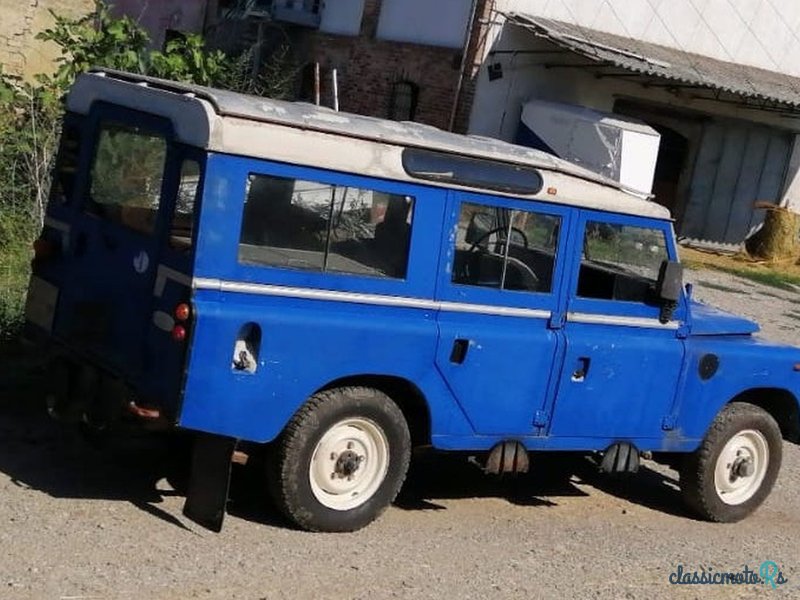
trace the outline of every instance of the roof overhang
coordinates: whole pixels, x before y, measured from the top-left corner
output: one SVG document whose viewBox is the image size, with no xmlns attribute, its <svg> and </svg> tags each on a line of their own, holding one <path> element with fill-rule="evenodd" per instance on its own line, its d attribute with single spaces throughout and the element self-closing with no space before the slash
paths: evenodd
<svg viewBox="0 0 800 600">
<path fill-rule="evenodd" d="M 644 41 L 621 36 L 555 20 L 512 12 L 505 15 L 509 22 L 529 30 L 538 37 L 551 43 L 557 48 L 552 52 L 543 51 L 545 66 L 549 68 L 581 68 L 589 70 L 598 78 L 622 78 L 638 82 L 647 87 L 690 92 L 693 98 L 735 104 L 748 108 L 786 113 L 800 117 L 800 78 L 750 66 L 723 61 Z"/>
</svg>

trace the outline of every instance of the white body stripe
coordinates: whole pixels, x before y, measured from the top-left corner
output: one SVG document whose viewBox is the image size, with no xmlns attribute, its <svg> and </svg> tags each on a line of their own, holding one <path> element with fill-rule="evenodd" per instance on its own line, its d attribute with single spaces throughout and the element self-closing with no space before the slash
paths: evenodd
<svg viewBox="0 0 800 600">
<path fill-rule="evenodd" d="M 642 317 L 629 317 L 616 315 L 585 313 L 569 312 L 567 316 L 567 321 L 577 323 L 594 324 L 617 325 L 624 326 L 661 329 L 678 329 L 678 322 L 671 321 L 665 324 L 661 323 L 658 319 Z"/>
<path fill-rule="evenodd" d="M 243 283 L 204 278 L 196 278 L 193 282 L 194 288 L 239 293 L 317 300 L 324 300 L 373 305 L 402 307 L 436 311 L 440 310 L 458 312 L 545 319 L 551 317 L 551 312 L 547 310 L 521 308 L 429 300 L 420 298 L 349 292 L 293 287 L 265 284 Z"/>
</svg>

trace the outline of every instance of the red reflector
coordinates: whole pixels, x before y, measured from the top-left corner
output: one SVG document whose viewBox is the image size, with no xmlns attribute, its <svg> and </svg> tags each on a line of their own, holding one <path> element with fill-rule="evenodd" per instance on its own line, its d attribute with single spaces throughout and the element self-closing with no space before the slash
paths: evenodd
<svg viewBox="0 0 800 600">
<path fill-rule="evenodd" d="M 186 338 L 187 333 L 186 328 L 182 325 L 175 325 L 171 332 L 172 339 L 177 342 L 183 342 Z"/>
<path fill-rule="evenodd" d="M 191 314 L 191 307 L 185 303 L 181 303 L 176 306 L 174 311 L 174 315 L 177 321 L 187 321 Z"/>
<path fill-rule="evenodd" d="M 548 187 L 546 191 L 548 195 L 556 195 L 557 193 L 557 188 L 553 187 Z"/>
</svg>

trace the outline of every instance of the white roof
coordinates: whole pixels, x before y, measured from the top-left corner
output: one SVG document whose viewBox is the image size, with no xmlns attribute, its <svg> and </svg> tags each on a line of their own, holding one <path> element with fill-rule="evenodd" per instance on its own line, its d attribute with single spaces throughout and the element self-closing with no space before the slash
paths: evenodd
<svg viewBox="0 0 800 600">
<path fill-rule="evenodd" d="M 87 115 L 95 102 L 106 102 L 170 118 L 179 141 L 211 151 L 319 167 L 397 180 L 486 192 L 482 189 L 425 182 L 409 175 L 402 166 L 402 150 L 409 146 L 538 168 L 545 180 L 542 192 L 534 196 L 493 193 L 659 218 L 669 218 L 668 210 L 625 189 L 619 183 L 540 151 L 489 138 L 454 134 L 424 124 L 394 121 L 339 112 L 305 103 L 293 103 L 109 70 L 99 70 L 79 76 L 66 99 L 68 111 Z"/>
</svg>

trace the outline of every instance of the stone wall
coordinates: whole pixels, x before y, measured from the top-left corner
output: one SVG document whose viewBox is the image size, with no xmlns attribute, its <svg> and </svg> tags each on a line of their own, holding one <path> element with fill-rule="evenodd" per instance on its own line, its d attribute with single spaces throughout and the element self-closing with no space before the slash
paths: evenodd
<svg viewBox="0 0 800 600">
<path fill-rule="evenodd" d="M 0 0 L 0 64 L 5 72 L 29 78 L 38 73 L 53 71 L 53 61 L 58 55 L 57 47 L 36 39 L 35 35 L 53 24 L 49 9 L 60 15 L 75 17 L 89 13 L 93 8 L 94 4 L 93 0 Z"/>
</svg>

